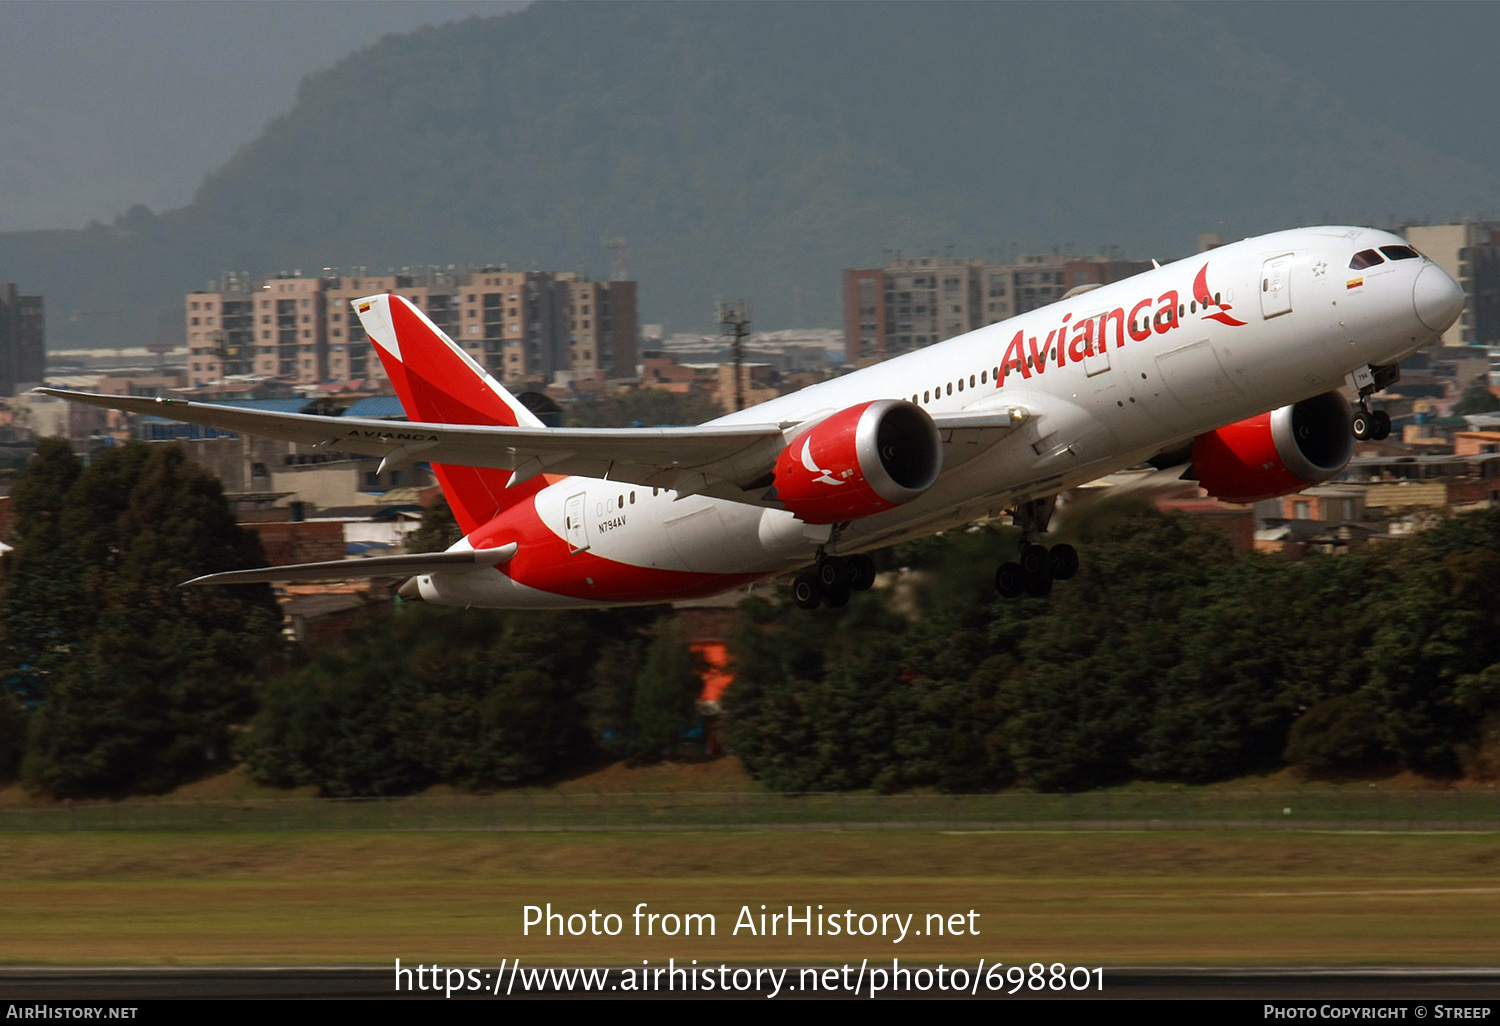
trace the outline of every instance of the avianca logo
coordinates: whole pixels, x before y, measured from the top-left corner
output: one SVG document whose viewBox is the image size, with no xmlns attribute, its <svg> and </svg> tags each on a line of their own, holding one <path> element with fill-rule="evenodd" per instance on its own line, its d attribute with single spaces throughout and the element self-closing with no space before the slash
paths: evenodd
<svg viewBox="0 0 1500 1026">
<path fill-rule="evenodd" d="M 1233 317 L 1228 313 L 1233 307 L 1229 304 L 1220 302 L 1220 295 L 1210 292 L 1206 282 L 1207 262 L 1194 279 L 1193 293 L 1195 301 L 1203 308 L 1203 319 L 1214 320 L 1230 326 L 1242 326 L 1246 323 Z M 1212 314 L 1208 311 L 1214 307 Z"/>
<path fill-rule="evenodd" d="M 399 441 L 403 442 L 420 441 L 438 442 L 439 438 L 434 434 L 423 434 L 411 432 L 384 430 L 376 430 L 361 428 L 352 428 L 346 432 L 345 437 L 353 439 L 368 439 L 380 441 Z"/>
<path fill-rule="evenodd" d="M 1132 341 L 1144 342 L 1154 334 L 1163 335 L 1181 326 L 1181 318 L 1201 311 L 1201 318 L 1232 326 L 1242 326 L 1246 323 L 1230 315 L 1232 306 L 1208 288 L 1206 262 L 1194 280 L 1190 307 L 1175 290 L 1168 290 L 1154 300 L 1148 297 L 1139 301 L 1127 311 L 1123 306 L 1071 324 L 1072 313 L 1065 313 L 1059 326 L 1047 334 L 1044 344 L 1018 330 L 1005 350 L 996 386 L 1001 388 L 1012 373 L 1018 373 L 1025 379 L 1044 373 L 1050 364 L 1062 367 L 1070 361 L 1076 363 L 1107 351 L 1111 324 L 1116 349 L 1125 347 L 1127 334 Z"/>
<path fill-rule="evenodd" d="M 832 477 L 829 471 L 818 466 L 811 452 L 811 437 L 809 437 L 804 445 L 801 456 L 802 465 L 810 472 L 821 476 L 815 477 L 816 482 L 832 485 L 841 485 L 845 482 Z"/>
</svg>

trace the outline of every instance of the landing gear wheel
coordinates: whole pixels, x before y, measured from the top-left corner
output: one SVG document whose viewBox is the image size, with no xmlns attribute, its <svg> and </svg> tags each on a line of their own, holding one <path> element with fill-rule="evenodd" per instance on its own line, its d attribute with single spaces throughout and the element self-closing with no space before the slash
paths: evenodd
<svg viewBox="0 0 1500 1026">
<path fill-rule="evenodd" d="M 1367 410 L 1362 408 L 1355 411 L 1351 420 L 1352 433 L 1357 440 L 1369 440 L 1374 430 L 1374 416 Z"/>
<path fill-rule="evenodd" d="M 1028 596 L 1039 598 L 1046 597 L 1052 591 L 1053 578 L 1049 570 L 1045 567 L 1042 572 L 1036 575 L 1028 575 L 1025 579 L 1025 591 Z"/>
<path fill-rule="evenodd" d="M 873 559 L 866 555 L 861 554 L 849 558 L 849 587 L 855 591 L 864 591 L 873 586 L 876 576 L 876 568 Z"/>
<path fill-rule="evenodd" d="M 1375 410 L 1373 414 L 1373 425 L 1371 439 L 1379 441 L 1388 438 L 1391 432 L 1391 417 L 1385 410 Z"/>
<path fill-rule="evenodd" d="M 1022 547 L 1019 560 L 1019 564 L 1025 576 L 1029 578 L 1041 575 L 1048 566 L 1048 551 L 1043 545 L 1027 544 Z"/>
<path fill-rule="evenodd" d="M 831 609 L 841 608 L 848 603 L 851 593 L 848 583 L 841 583 L 825 589 L 823 599 L 826 606 Z"/>
<path fill-rule="evenodd" d="M 819 563 L 814 572 L 825 593 L 840 587 L 848 589 L 850 581 L 850 571 L 844 559 L 828 558 Z"/>
<path fill-rule="evenodd" d="M 1076 575 L 1079 564 L 1077 552 L 1070 544 L 1060 544 L 1050 548 L 1048 564 L 1051 576 L 1056 580 L 1068 580 Z"/>
<path fill-rule="evenodd" d="M 1019 563 L 1008 562 L 1001 565 L 996 572 L 995 581 L 997 589 L 1003 598 L 1011 599 L 1019 597 L 1025 589 L 1025 576 Z"/>
<path fill-rule="evenodd" d="M 792 594 L 795 604 L 801 609 L 813 609 L 818 607 L 823 599 L 823 590 L 816 576 L 810 573 L 805 573 L 797 576 L 792 583 Z"/>
</svg>

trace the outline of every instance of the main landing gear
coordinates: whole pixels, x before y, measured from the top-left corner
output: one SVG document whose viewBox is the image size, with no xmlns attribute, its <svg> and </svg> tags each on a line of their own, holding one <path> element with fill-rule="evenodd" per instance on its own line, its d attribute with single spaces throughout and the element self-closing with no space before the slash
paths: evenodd
<svg viewBox="0 0 1500 1026">
<path fill-rule="evenodd" d="M 792 599 L 802 609 L 813 609 L 824 603 L 830 608 L 839 608 L 847 604 L 852 592 L 867 590 L 874 584 L 876 573 L 875 564 L 869 556 L 860 554 L 849 557 L 837 557 L 821 556 L 813 569 L 798 575 L 792 583 Z"/>
<path fill-rule="evenodd" d="M 1391 418 L 1385 410 L 1370 410 L 1368 403 L 1369 396 L 1386 388 L 1399 379 L 1399 365 L 1385 366 L 1370 366 L 1349 374 L 1345 380 L 1358 392 L 1358 405 L 1351 419 L 1351 429 L 1356 440 L 1385 440 L 1391 433 Z"/>
<path fill-rule="evenodd" d="M 1038 544 L 1022 543 L 1018 561 L 1003 563 L 996 572 L 995 580 L 998 591 L 1005 598 L 1015 598 L 1025 594 L 1035 597 L 1044 597 L 1050 593 L 1054 580 L 1067 580 L 1076 575 L 1080 560 L 1073 545 L 1061 544 L 1049 548 Z"/>
<path fill-rule="evenodd" d="M 1045 532 L 1055 505 L 1055 497 L 1042 500 L 1034 500 L 1023 504 L 1014 511 L 1013 521 L 1025 532 L 1017 561 L 1004 563 L 996 571 L 995 580 L 998 591 L 1005 598 L 1015 598 L 1025 594 L 1035 597 L 1044 597 L 1050 593 L 1054 581 L 1070 579 L 1076 575 L 1080 560 L 1073 545 L 1061 544 L 1048 548 L 1036 542 L 1036 537 Z"/>
</svg>

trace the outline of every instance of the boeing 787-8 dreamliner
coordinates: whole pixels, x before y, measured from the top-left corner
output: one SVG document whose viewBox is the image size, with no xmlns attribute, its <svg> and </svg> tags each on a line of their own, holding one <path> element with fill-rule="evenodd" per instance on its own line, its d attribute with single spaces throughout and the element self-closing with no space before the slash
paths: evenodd
<svg viewBox="0 0 1500 1026">
<path fill-rule="evenodd" d="M 1009 510 L 1025 534 L 1016 558 L 997 568 L 996 585 L 1006 596 L 1041 595 L 1078 568 L 1072 547 L 1041 545 L 1056 494 L 1132 464 L 1186 465 L 1209 494 L 1234 503 L 1278 496 L 1330 479 L 1347 465 L 1356 437 L 1384 437 L 1391 423 L 1365 399 L 1397 378 L 1399 361 L 1426 345 L 1458 318 L 1465 296 L 1449 275 L 1393 234 L 1359 227 L 1312 227 L 1248 239 L 1102 287 L 1076 291 L 1051 305 L 694 427 L 643 429 L 549 429 L 409 301 L 396 295 L 372 295 L 353 304 L 408 415 L 409 423 L 247 411 L 172 398 L 126 398 L 41 389 L 64 399 L 365 455 L 430 461 L 465 537 L 446 552 L 236 571 L 197 579 L 195 585 L 408 575 L 401 593 L 436 603 L 501 607 L 578 607 L 652 603 L 710 595 L 794 571 L 793 597 L 803 607 L 838 606 L 875 579 L 868 551 Z M 1353 407 L 1340 391 L 1346 384 L 1359 398 Z"/>
</svg>

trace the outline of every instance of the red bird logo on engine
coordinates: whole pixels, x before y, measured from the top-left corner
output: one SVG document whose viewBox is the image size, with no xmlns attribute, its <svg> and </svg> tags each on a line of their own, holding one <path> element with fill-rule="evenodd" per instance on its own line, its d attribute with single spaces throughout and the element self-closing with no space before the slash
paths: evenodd
<svg viewBox="0 0 1500 1026">
<path fill-rule="evenodd" d="M 833 478 L 829 471 L 818 466 L 811 452 L 811 445 L 812 439 L 810 434 L 804 444 L 800 458 L 803 466 L 810 472 L 818 476 L 814 480 L 818 482 L 833 485 L 842 485 L 846 482 Z M 845 471 L 845 475 L 848 476 L 853 472 Z"/>
</svg>

